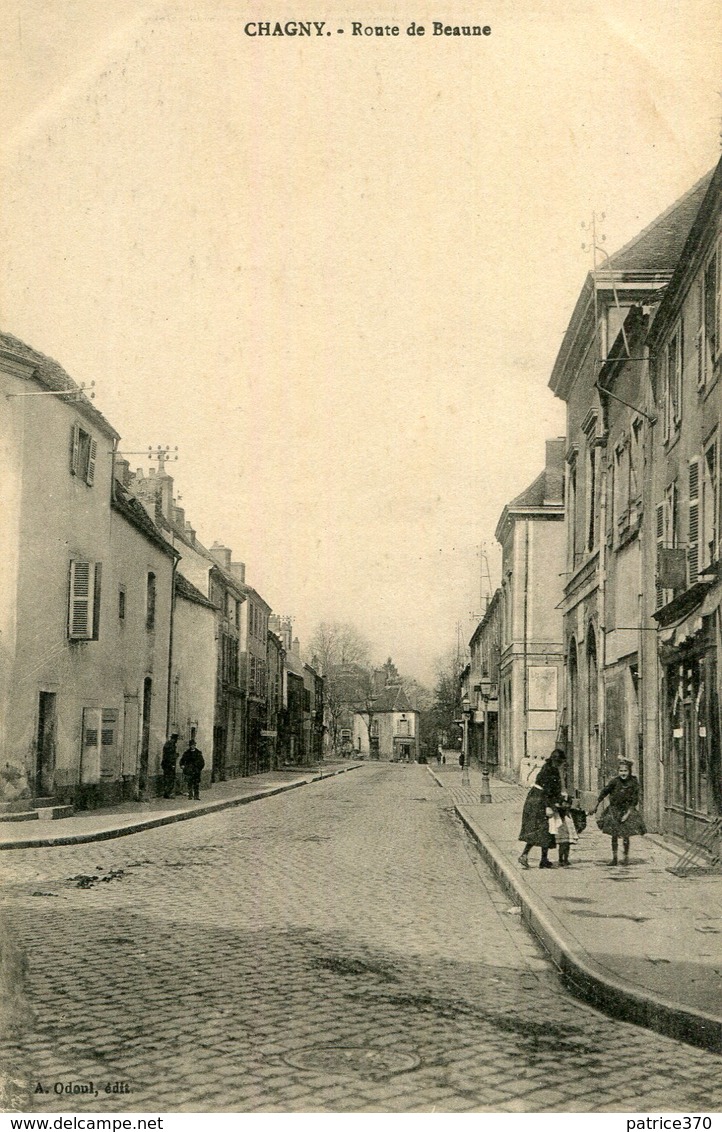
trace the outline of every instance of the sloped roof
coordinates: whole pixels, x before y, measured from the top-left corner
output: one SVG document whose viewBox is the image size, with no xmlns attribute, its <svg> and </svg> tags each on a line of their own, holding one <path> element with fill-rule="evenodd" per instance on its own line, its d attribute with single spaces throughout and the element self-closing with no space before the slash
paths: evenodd
<svg viewBox="0 0 722 1132">
<path fill-rule="evenodd" d="M 391 712 L 413 712 L 414 710 L 402 685 L 392 685 L 385 688 L 383 692 L 373 701 L 372 709 L 374 713 Z"/>
<path fill-rule="evenodd" d="M 46 356 L 10 334 L 0 332 L 0 355 L 26 364 L 33 367 L 32 376 L 49 390 L 58 392 L 65 391 L 78 393 L 77 399 L 67 399 L 80 413 L 92 421 L 109 435 L 117 440 L 119 436 L 106 419 L 92 404 L 90 400 L 80 387 L 55 360 Z"/>
<path fill-rule="evenodd" d="M 190 582 L 181 573 L 176 573 L 175 582 L 175 589 L 178 596 L 195 604 L 202 605 L 215 611 L 217 607 L 206 597 Z"/>
<path fill-rule="evenodd" d="M 544 469 L 540 474 L 531 484 L 507 505 L 509 509 L 543 507 L 546 499 L 546 472 Z"/>
<path fill-rule="evenodd" d="M 140 502 L 126 490 L 117 479 L 114 484 L 114 489 L 111 507 L 121 515 L 161 551 L 171 558 L 179 558 L 180 554 L 170 545 L 150 518 L 147 512 Z"/>
<path fill-rule="evenodd" d="M 662 292 L 671 278 L 681 256 L 688 236 L 712 179 L 714 171 L 710 171 L 673 204 L 598 268 L 596 278 L 598 288 L 610 287 L 612 278 L 621 294 L 625 284 L 636 289 L 640 298 L 639 286 Z M 585 279 L 561 343 L 548 384 L 556 396 L 566 400 L 572 387 L 577 354 L 584 350 L 588 340 L 581 332 L 588 321 L 592 320 L 595 286 L 595 275 L 590 272 Z"/>
<path fill-rule="evenodd" d="M 648 338 L 649 344 L 653 346 L 666 321 L 679 304 L 685 288 L 687 273 L 696 270 L 695 261 L 696 255 L 703 250 L 704 235 L 712 226 L 721 206 L 722 198 L 722 157 L 710 178 L 709 186 L 690 230 L 684 247 L 672 277 L 661 301 L 654 315 Z"/>
<path fill-rule="evenodd" d="M 673 204 L 657 217 L 636 236 L 611 257 L 608 266 L 616 271 L 631 272 L 649 272 L 670 271 L 676 266 L 688 235 L 714 174 L 712 169 Z"/>
</svg>

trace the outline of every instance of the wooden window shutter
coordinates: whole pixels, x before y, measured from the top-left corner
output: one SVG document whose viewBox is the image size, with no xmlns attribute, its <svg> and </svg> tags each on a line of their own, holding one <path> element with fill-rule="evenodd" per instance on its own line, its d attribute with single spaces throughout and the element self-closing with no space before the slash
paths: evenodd
<svg viewBox="0 0 722 1132">
<path fill-rule="evenodd" d="M 82 720 L 81 783 L 97 783 L 100 779 L 100 761 L 102 714 L 100 709 L 90 708 L 84 708 Z"/>
<path fill-rule="evenodd" d="M 704 309 L 705 305 L 704 292 L 704 275 L 699 282 L 697 299 L 698 303 L 698 326 L 696 338 L 697 386 L 699 390 L 705 386 L 707 373 L 707 356 L 705 336 L 705 326 Z"/>
<path fill-rule="evenodd" d="M 71 560 L 70 565 L 68 635 L 70 639 L 81 640 L 91 639 L 93 626 L 94 586 L 95 582 L 92 574 L 93 564 L 86 561 Z"/>
<path fill-rule="evenodd" d="M 662 418 L 664 425 L 664 439 L 669 441 L 670 433 L 670 421 L 672 413 L 672 400 L 670 392 L 669 349 L 666 345 L 662 353 L 662 396 L 663 400 L 662 409 Z"/>
<path fill-rule="evenodd" d="M 94 571 L 93 588 L 92 621 L 92 639 L 97 640 L 99 636 L 101 601 L 101 589 L 102 567 L 102 563 L 96 563 Z"/>
<path fill-rule="evenodd" d="M 655 518 L 655 535 L 658 561 L 656 577 L 656 608 L 659 609 L 666 603 L 666 592 L 659 583 L 659 551 L 664 548 L 665 544 L 667 527 L 667 502 L 663 501 L 656 505 Z"/>
<path fill-rule="evenodd" d="M 88 461 L 85 478 L 88 485 L 92 485 L 94 481 L 97 452 L 97 441 L 91 438 L 90 440 L 89 447 Z"/>
<path fill-rule="evenodd" d="M 699 566 L 699 459 L 695 458 L 689 461 L 689 514 L 688 537 L 688 582 L 690 586 L 697 582 Z"/>
<path fill-rule="evenodd" d="M 74 475 L 78 474 L 78 469 L 80 442 L 80 426 L 76 423 L 72 425 L 71 431 L 70 454 L 70 472 Z"/>
<path fill-rule="evenodd" d="M 124 703 L 123 733 L 121 771 L 123 776 L 131 776 L 136 774 L 137 770 L 139 738 L 139 726 L 140 720 L 138 698 L 126 696 Z"/>
<path fill-rule="evenodd" d="M 683 378 L 684 356 L 684 320 L 679 321 L 676 340 L 675 375 L 674 373 L 675 387 L 674 396 L 675 412 L 674 423 L 677 424 L 681 421 L 683 413 Z"/>
</svg>

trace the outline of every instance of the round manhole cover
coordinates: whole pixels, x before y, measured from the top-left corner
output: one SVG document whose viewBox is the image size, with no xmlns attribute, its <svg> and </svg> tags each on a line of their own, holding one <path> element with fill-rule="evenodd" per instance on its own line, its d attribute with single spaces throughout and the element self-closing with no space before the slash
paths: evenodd
<svg viewBox="0 0 722 1132">
<path fill-rule="evenodd" d="M 413 1070 L 421 1064 L 421 1059 L 417 1054 L 406 1051 L 368 1046 L 356 1047 L 317 1047 L 299 1050 L 285 1056 L 285 1061 L 293 1067 L 306 1070 L 334 1073 L 356 1073 L 372 1076 L 389 1076 Z"/>
</svg>

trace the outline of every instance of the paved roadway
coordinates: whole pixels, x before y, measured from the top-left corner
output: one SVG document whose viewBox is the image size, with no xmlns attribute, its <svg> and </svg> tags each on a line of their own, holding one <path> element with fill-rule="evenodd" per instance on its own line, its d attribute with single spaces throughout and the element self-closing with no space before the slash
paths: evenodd
<svg viewBox="0 0 722 1132">
<path fill-rule="evenodd" d="M 551 966 L 512 910 L 453 816 L 447 792 L 440 790 L 422 766 L 373 766 L 254 804 L 107 843 L 2 853 L 4 919 L 13 925 L 3 956 L 15 979 L 4 987 L 6 1025 L 0 1057 L 7 1070 L 5 1107 L 55 1111 L 715 1111 L 722 1097 L 722 1058 L 597 1014 L 562 991 Z M 56 1096 L 54 1086 L 90 1081 L 100 1095 Z M 105 1084 L 117 1083 L 131 1092 L 104 1093 Z"/>
</svg>

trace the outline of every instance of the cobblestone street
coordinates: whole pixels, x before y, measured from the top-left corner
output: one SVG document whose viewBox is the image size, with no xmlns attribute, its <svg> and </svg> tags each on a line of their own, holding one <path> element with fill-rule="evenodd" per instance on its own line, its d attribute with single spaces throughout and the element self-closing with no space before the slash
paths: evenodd
<svg viewBox="0 0 722 1132">
<path fill-rule="evenodd" d="M 97 845 L 14 851 L 3 856 L 4 968 L 13 982 L 2 1055 L 7 1074 L 5 1109 L 61 1111 L 714 1111 L 722 1098 L 722 1058 L 606 1017 L 570 997 L 454 818 L 447 792 L 438 788 L 424 767 L 376 765 L 237 809 Z M 56 1095 L 53 1087 L 92 1082 L 99 1095 Z"/>
</svg>

